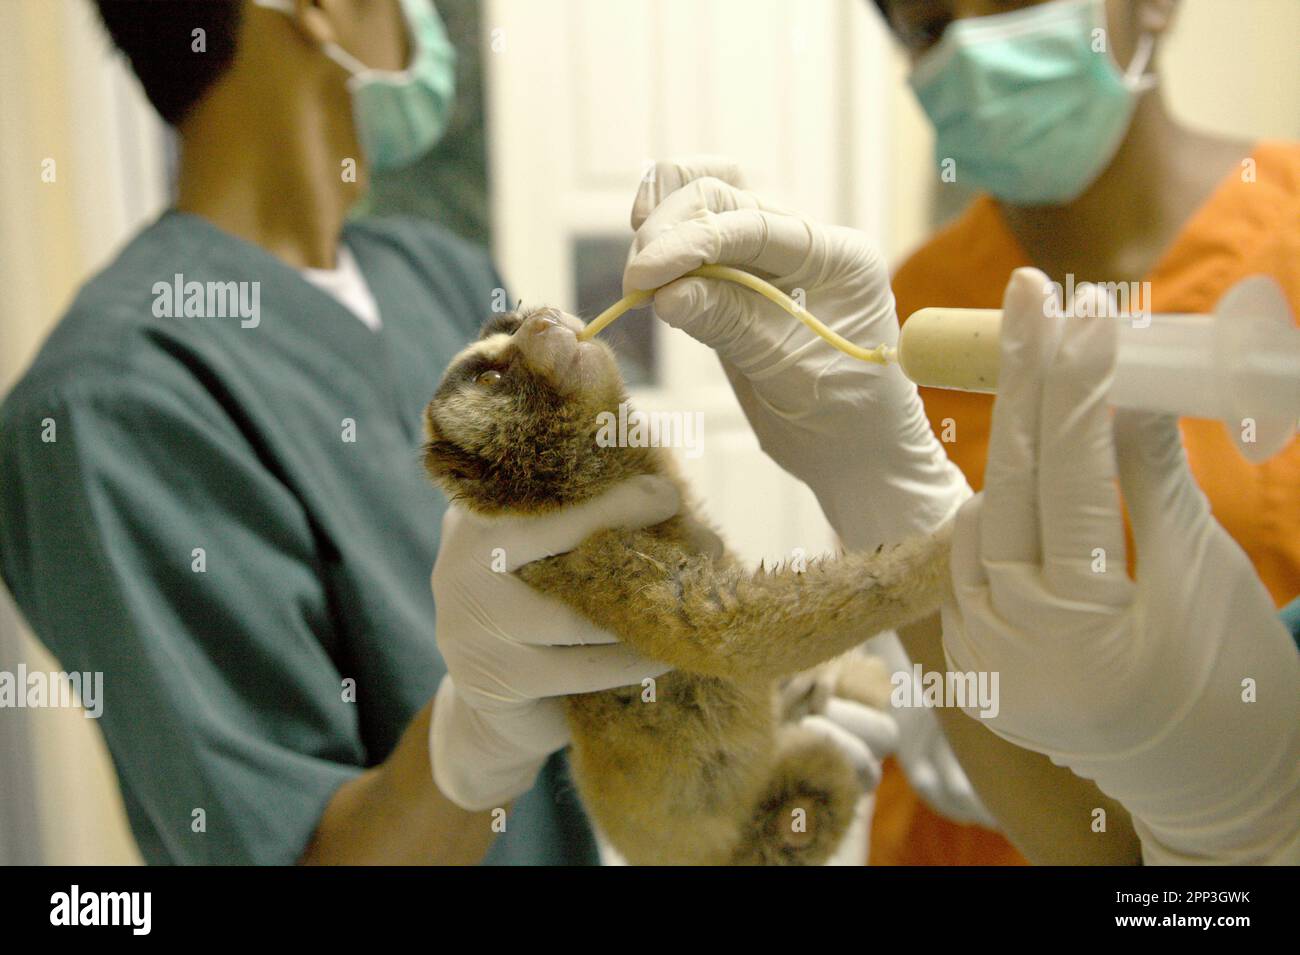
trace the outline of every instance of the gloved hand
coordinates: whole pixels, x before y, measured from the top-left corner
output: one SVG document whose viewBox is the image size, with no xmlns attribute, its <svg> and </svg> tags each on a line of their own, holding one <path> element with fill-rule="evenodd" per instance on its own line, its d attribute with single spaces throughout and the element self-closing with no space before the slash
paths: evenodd
<svg viewBox="0 0 1300 955">
<path fill-rule="evenodd" d="M 792 722 L 834 744 L 854 768 L 865 793 L 873 792 L 881 781 L 883 759 L 895 751 L 900 733 L 891 712 L 885 709 L 889 692 L 888 675 L 884 663 L 856 652 L 791 677 L 780 684 L 778 699 L 783 721 Z"/>
<path fill-rule="evenodd" d="M 1014 273 L 1005 295 L 999 394 L 993 413 L 985 490 L 958 512 L 952 555 L 955 599 L 943 612 L 944 644 L 950 667 L 1000 674 L 1000 711 L 985 723 L 992 731 L 1088 778 L 1131 812 L 1147 863 L 1212 862 L 1229 864 L 1300 861 L 1300 657 L 1246 556 L 1219 525 L 1187 469 L 1176 420 L 1136 411 L 1109 412 L 1105 399 L 1117 352 L 1114 320 L 1054 319 L 1044 314 L 1046 275 L 1024 268 Z M 1137 553 L 1136 581 L 1127 577 L 1124 530 L 1115 483 L 1116 472 L 1131 519 Z"/>
<path fill-rule="evenodd" d="M 981 802 L 948 743 L 933 709 L 921 706 L 890 707 L 887 711 L 895 723 L 898 736 L 895 756 L 911 787 L 935 812 L 953 821 L 968 825 L 979 825 L 998 832 L 1002 828 Z M 889 631 L 875 636 L 864 645 L 865 651 L 881 658 L 891 675 L 905 673 L 914 684 L 911 700 L 921 700 L 923 690 L 912 671 L 912 664 L 896 634 Z"/>
<path fill-rule="evenodd" d="M 784 211 L 742 189 L 734 164 L 708 158 L 659 164 L 643 181 L 633 208 L 634 243 L 624 275 L 624 291 L 666 286 L 653 297 L 656 315 L 714 349 L 765 452 L 790 473 L 810 484 L 833 527 L 849 547 L 863 550 L 933 529 L 949 517 L 970 493 L 963 476 L 947 458 L 929 426 L 915 386 L 896 368 L 869 364 L 843 355 L 768 300 L 733 283 L 695 278 L 673 281 L 704 263 L 716 263 L 746 269 L 771 281 L 845 338 L 864 346 L 897 342 L 898 324 L 886 264 L 860 233 L 846 228 L 821 225 Z"/>
<path fill-rule="evenodd" d="M 560 697 L 630 685 L 664 673 L 670 668 L 643 658 L 557 600 L 537 592 L 510 573 L 522 565 L 570 550 L 599 529 L 648 527 L 672 517 L 681 505 L 677 490 L 667 479 L 646 476 L 629 479 L 596 498 L 546 516 L 483 518 L 451 505 L 444 516 L 440 548 L 432 576 L 438 647 L 448 668 L 435 697 L 430 743 L 434 780 L 442 793 L 465 810 L 497 808 L 528 790 L 545 759 L 570 741 Z"/>
</svg>

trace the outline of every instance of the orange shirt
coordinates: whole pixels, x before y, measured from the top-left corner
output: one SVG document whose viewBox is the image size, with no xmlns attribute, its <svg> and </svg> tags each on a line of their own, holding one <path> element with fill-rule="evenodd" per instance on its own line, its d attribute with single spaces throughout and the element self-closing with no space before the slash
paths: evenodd
<svg viewBox="0 0 1300 955">
<path fill-rule="evenodd" d="M 1229 175 L 1188 222 L 1146 278 L 1151 283 L 1152 309 L 1157 312 L 1210 312 L 1229 287 L 1248 275 L 1267 274 L 1279 282 L 1295 314 L 1300 314 L 1300 144 L 1271 143 L 1258 145 L 1251 156 L 1255 163 Z M 1263 464 L 1253 465 L 1240 456 L 1220 422 L 1185 419 L 1180 423 L 1191 470 L 1210 501 L 1216 517 L 1249 556 L 1279 606 L 1300 594 L 1300 441 Z M 899 315 L 904 318 L 923 306 L 999 307 L 1011 271 L 1032 263 L 1002 220 L 996 202 L 981 195 L 957 221 L 939 232 L 902 266 L 893 281 Z M 978 827 L 956 825 L 930 811 L 909 788 L 896 765 L 889 761 L 879 792 L 871 839 L 871 864 L 1013 864 L 1025 861 L 1001 836 Z M 977 491 L 982 485 L 992 408 L 991 396 L 922 388 L 921 393 L 935 434 L 956 433 L 945 449 Z M 1103 276 L 1076 276 L 1076 282 L 1108 279 Z"/>
</svg>

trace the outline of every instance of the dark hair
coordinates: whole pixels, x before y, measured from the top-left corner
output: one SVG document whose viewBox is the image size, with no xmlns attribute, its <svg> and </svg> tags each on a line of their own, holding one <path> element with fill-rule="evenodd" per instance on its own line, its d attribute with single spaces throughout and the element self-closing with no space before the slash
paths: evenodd
<svg viewBox="0 0 1300 955">
<path fill-rule="evenodd" d="M 94 0 L 100 16 L 114 44 L 128 59 L 150 102 L 169 124 L 176 126 L 202 98 L 215 81 L 226 71 L 234 58 L 242 12 L 242 0 Z M 199 36 L 203 41 L 201 51 L 194 49 Z"/>
</svg>

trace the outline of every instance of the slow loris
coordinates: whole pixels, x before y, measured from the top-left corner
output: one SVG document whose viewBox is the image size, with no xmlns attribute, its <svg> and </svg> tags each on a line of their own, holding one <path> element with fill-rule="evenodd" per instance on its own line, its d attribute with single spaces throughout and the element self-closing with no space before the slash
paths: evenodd
<svg viewBox="0 0 1300 955">
<path fill-rule="evenodd" d="M 876 632 L 905 625 L 934 611 L 946 594 L 947 534 L 905 542 L 879 552 L 814 562 L 803 571 L 748 569 L 729 553 L 687 503 L 677 516 L 649 529 L 599 531 L 571 552 L 526 565 L 516 573 L 530 585 L 563 601 L 646 656 L 676 667 L 658 679 L 653 702 L 644 702 L 642 685 L 569 697 L 565 702 L 573 740 L 571 766 L 584 804 L 604 835 L 633 864 L 819 864 L 833 852 L 851 819 L 860 788 L 847 759 L 831 742 L 778 718 L 776 682 L 833 659 Z M 429 473 L 458 504 L 481 514 L 543 513 L 587 499 L 634 475 L 661 474 L 680 482 L 669 454 L 657 448 L 599 446 L 599 413 L 616 413 L 627 394 L 612 353 L 603 343 L 575 338 L 583 323 L 553 308 L 497 316 L 485 324 L 480 338 L 455 357 L 425 413 L 425 464 Z"/>
</svg>

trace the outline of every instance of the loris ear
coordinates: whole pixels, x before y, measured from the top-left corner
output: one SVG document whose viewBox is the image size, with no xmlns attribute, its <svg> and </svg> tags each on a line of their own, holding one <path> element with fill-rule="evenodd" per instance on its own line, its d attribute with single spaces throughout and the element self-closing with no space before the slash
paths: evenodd
<svg viewBox="0 0 1300 955">
<path fill-rule="evenodd" d="M 486 462 L 481 458 L 445 440 L 435 439 L 425 443 L 423 458 L 425 468 L 429 475 L 436 480 L 450 478 L 454 480 L 471 481 L 480 480 L 486 473 Z"/>
</svg>

